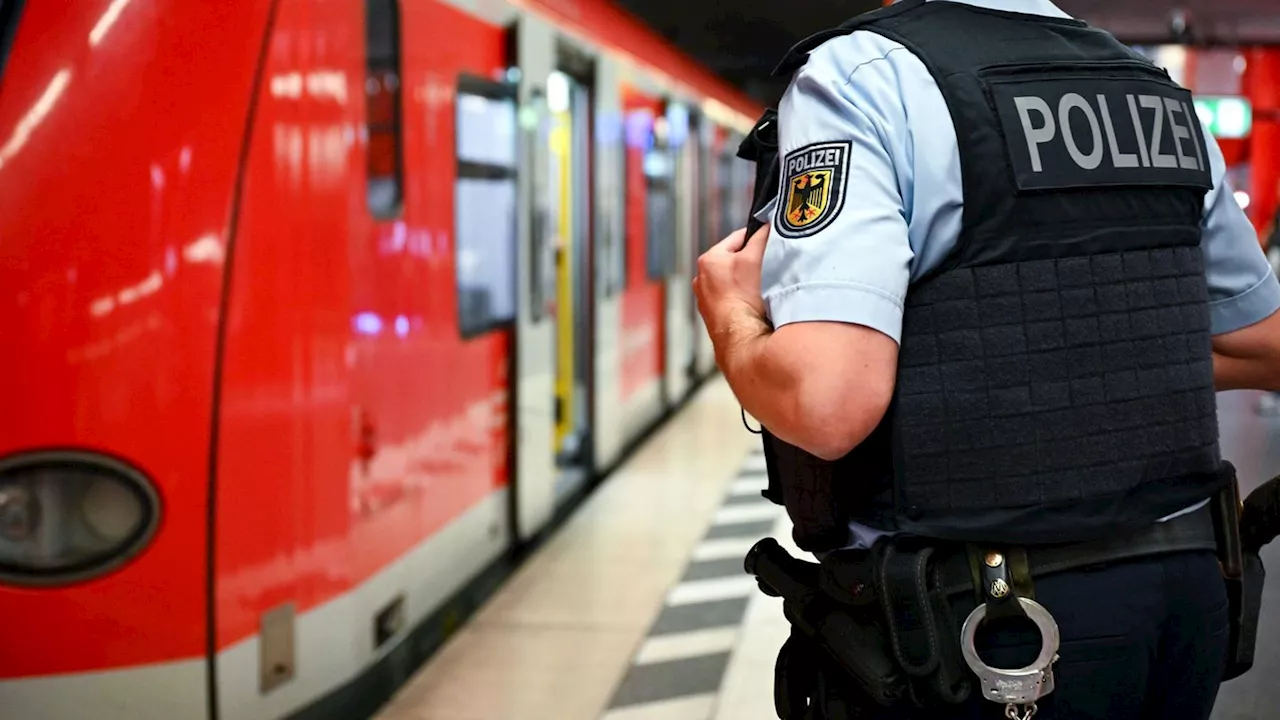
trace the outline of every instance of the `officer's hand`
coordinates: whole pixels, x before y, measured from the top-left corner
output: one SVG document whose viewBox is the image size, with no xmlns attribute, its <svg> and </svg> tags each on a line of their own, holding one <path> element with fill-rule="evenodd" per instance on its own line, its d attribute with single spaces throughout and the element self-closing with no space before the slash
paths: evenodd
<svg viewBox="0 0 1280 720">
<path fill-rule="evenodd" d="M 758 318 L 764 319 L 765 308 L 761 293 L 761 266 L 771 226 L 766 224 L 752 236 L 744 249 L 745 228 L 733 233 L 711 248 L 699 258 L 697 273 L 693 282 L 699 310 L 712 335 L 736 313 L 748 312 Z"/>
</svg>

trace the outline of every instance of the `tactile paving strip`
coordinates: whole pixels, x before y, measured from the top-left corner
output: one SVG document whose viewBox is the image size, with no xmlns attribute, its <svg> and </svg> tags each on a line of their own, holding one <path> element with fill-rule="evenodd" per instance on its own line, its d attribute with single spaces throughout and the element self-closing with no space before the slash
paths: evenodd
<svg viewBox="0 0 1280 720">
<path fill-rule="evenodd" d="M 744 573 L 743 558 L 754 544 L 771 533 L 785 510 L 760 496 L 767 484 L 763 456 L 757 449 L 748 457 L 700 543 L 694 549 L 681 580 L 668 593 L 664 604 L 600 720 L 706 720 L 711 717 L 751 596 L 759 592 L 754 578 Z"/>
</svg>

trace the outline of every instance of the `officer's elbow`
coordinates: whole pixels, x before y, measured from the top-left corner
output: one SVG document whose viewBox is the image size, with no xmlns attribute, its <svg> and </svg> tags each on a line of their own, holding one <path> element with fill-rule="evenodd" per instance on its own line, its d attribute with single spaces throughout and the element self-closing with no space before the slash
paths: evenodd
<svg viewBox="0 0 1280 720">
<path fill-rule="evenodd" d="M 858 445 L 860 441 L 851 441 L 849 436 L 834 436 L 829 438 L 815 438 L 809 447 L 802 448 L 811 454 L 825 461 L 834 462 L 839 460 L 849 454 Z"/>
<path fill-rule="evenodd" d="M 788 432 L 778 436 L 822 459 L 833 461 L 844 457 L 868 437 L 887 412 L 895 386 L 898 347 L 894 339 L 869 328 L 851 324 L 814 322 L 786 325 L 777 331 L 774 339 L 785 352 L 787 408 L 784 412 Z"/>
<path fill-rule="evenodd" d="M 800 433 L 803 438 L 796 445 L 824 460 L 835 461 L 847 455 L 869 437 L 888 411 L 893 394 L 893 374 L 889 372 L 827 375 L 812 375 L 796 395 L 800 402 L 795 415 L 802 417 Z"/>
<path fill-rule="evenodd" d="M 815 382 L 799 394 L 805 407 L 798 413 L 805 418 L 800 432 L 802 436 L 796 445 L 823 460 L 836 461 L 848 455 L 871 434 L 887 412 L 892 394 L 892 383 L 868 381 L 867 377 L 834 385 L 829 382 Z"/>
<path fill-rule="evenodd" d="M 1245 389 L 1280 391 L 1280 312 L 1276 312 L 1261 321 L 1246 327 L 1213 337 L 1213 350 L 1215 385 L 1219 391 Z"/>
</svg>

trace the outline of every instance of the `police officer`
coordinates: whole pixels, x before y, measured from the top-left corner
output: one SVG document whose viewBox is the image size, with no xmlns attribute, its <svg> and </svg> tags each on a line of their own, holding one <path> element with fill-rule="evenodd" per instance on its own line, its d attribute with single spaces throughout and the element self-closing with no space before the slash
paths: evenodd
<svg viewBox="0 0 1280 720">
<path fill-rule="evenodd" d="M 1034 598 L 1052 613 L 1062 633 L 1055 690 L 1038 703 L 1036 718 L 1208 719 L 1222 678 L 1228 639 L 1227 597 L 1212 543 L 1161 544 L 1157 530 L 1177 526 L 1202 539 L 1210 500 L 1231 480 L 1218 451 L 1214 390 L 1280 388 L 1280 286 L 1226 180 L 1223 154 L 1198 120 L 1188 92 L 1104 33 L 1071 18 L 1047 0 L 905 0 L 802 43 L 780 67 L 792 79 L 778 109 L 777 198 L 756 216 L 767 224 L 749 239 L 739 230 L 700 258 L 694 289 L 723 373 L 745 410 L 762 423 L 813 486 L 783 493 L 799 547 L 825 559 L 870 550 L 882 539 L 904 536 L 1022 548 L 1033 559 L 1046 545 L 1146 549 L 1083 559 L 1068 571 L 1035 573 Z M 983 655 L 1017 667 L 1041 647 L 1037 632 L 1021 630 L 996 636 Z M 967 701 L 925 717 L 1002 717 L 978 690 Z M 883 717 L 914 717 L 905 705 L 884 711 Z M 960 599 L 955 612 L 966 613 L 977 601 Z"/>
</svg>

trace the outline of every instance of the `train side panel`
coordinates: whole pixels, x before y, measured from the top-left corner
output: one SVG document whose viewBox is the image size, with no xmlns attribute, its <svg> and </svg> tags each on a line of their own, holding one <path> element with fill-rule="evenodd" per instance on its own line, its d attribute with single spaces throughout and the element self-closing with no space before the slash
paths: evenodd
<svg viewBox="0 0 1280 720">
<path fill-rule="evenodd" d="M 268 637 L 352 586 L 355 572 L 349 540 L 348 479 L 355 448 L 351 435 L 352 380 L 349 356 L 352 291 L 350 239 L 366 229 L 358 220 L 364 197 L 354 179 L 362 173 L 362 149 L 357 143 L 363 93 L 362 14 L 354 4 L 279 0 L 251 138 L 229 296 L 222 378 L 215 512 L 216 568 L 214 623 L 217 631 L 219 708 L 222 717 L 258 717 L 258 703 L 296 703 L 297 688 L 341 681 L 352 636 L 345 624 L 330 625 L 324 641 L 341 651 L 316 653 L 310 628 L 296 628 L 295 649 L 311 653 L 306 662 L 285 658 L 278 673 L 265 672 L 258 657 L 261 632 Z M 274 682 L 286 683 L 260 699 L 260 690 Z"/>
<path fill-rule="evenodd" d="M 398 17 L 365 16 L 366 3 L 349 0 L 282 0 L 271 47 L 248 173 L 226 351 L 218 493 L 218 693 L 224 717 L 271 718 L 287 715 L 351 680 L 499 553 L 507 543 L 509 329 L 501 326 L 464 333 L 459 297 L 459 245 L 455 201 L 469 192 L 454 170 L 460 76 L 492 78 L 506 71 L 503 29 L 439 2 L 401 3 Z M 395 183 L 399 201 L 377 209 L 369 192 L 374 172 L 382 192 Z"/>
<path fill-rule="evenodd" d="M 141 472 L 157 490 L 160 508 L 159 527 L 144 551 L 108 574 L 62 587 L 25 588 L 0 583 L 0 606 L 8 619 L 0 654 L 0 708 L 25 720 L 82 716 L 86 707 L 110 707 L 133 719 L 206 716 L 206 514 L 216 328 L 232 201 L 254 74 L 267 21 L 267 0 L 230 4 L 154 0 L 88 0 L 71 4 L 25 2 L 0 94 L 0 339 L 0 389 L 7 411 L 0 416 L 0 457 L 71 448 L 117 458 Z"/>
<path fill-rule="evenodd" d="M 512 429 L 530 433 L 534 423 L 512 421 L 513 318 L 529 301 L 528 270 L 515 267 L 516 241 L 533 220 L 529 199 L 516 189 L 534 172 L 526 157 L 496 151 L 493 139 L 519 133 L 507 30 L 519 14 L 554 48 L 554 35 L 570 36 L 596 58 L 591 254 L 594 264 L 594 473 L 609 468 L 662 412 L 667 314 L 683 316 L 689 290 L 650 274 L 644 149 L 667 100 L 697 103 L 713 124 L 749 125 L 750 103 L 605 0 L 248 0 L 234 4 L 151 0 L 84 0 L 71 9 L 28 1 L 0 96 L 0 334 L 6 346 L 0 390 L 19 411 L 0 418 L 0 456 L 65 446 L 108 454 L 134 466 L 156 486 L 163 511 L 158 532 L 143 552 L 103 578 L 52 589 L 18 588 L 0 578 L 0 608 L 18 618 L 0 649 L 0 705 L 25 720 L 68 720 L 99 707 L 99 720 L 234 718 L 321 717 L 352 714 L 351 688 L 385 670 L 395 676 L 451 625 L 407 638 L 430 613 L 460 607 L 451 596 L 511 545 Z M 529 407 L 550 427 L 553 400 L 551 384 Z M 639 136 L 628 135 L 624 109 L 648 117 Z"/>
</svg>

